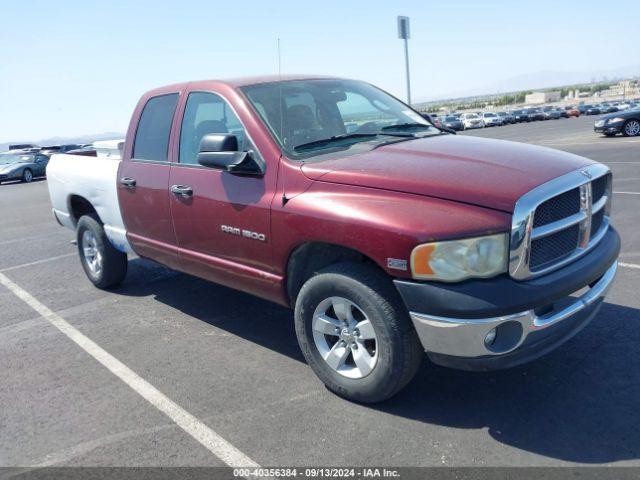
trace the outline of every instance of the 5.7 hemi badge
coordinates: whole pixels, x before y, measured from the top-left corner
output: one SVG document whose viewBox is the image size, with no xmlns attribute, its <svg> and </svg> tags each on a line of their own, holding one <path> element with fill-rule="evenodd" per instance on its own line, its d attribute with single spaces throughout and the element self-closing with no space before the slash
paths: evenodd
<svg viewBox="0 0 640 480">
<path fill-rule="evenodd" d="M 225 225 L 221 225 L 222 232 L 251 239 L 260 241 L 265 242 L 266 240 L 266 235 L 261 233 L 254 232 L 246 229 L 241 229 L 237 227 L 233 227 Z"/>
</svg>

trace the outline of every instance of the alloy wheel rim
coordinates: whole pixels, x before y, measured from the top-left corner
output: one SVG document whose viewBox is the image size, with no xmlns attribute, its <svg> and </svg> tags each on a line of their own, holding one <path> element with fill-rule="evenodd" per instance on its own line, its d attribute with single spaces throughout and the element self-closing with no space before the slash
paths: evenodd
<svg viewBox="0 0 640 480">
<path fill-rule="evenodd" d="M 32 179 L 32 175 L 30 171 L 25 169 L 24 176 L 26 182 L 30 182 Z"/>
<path fill-rule="evenodd" d="M 625 132 L 630 136 L 637 136 L 640 132 L 640 122 L 634 120 L 629 122 L 628 122 L 626 126 L 625 127 Z"/>
<path fill-rule="evenodd" d="M 320 302 L 313 313 L 312 328 L 314 343 L 321 356 L 330 368 L 344 377 L 355 379 L 363 378 L 370 374 L 376 366 L 378 358 L 378 342 L 375 330 L 370 320 L 361 308 L 353 302 L 343 297 L 330 297 Z"/>
<path fill-rule="evenodd" d="M 96 245 L 96 238 L 90 230 L 84 230 L 82 237 L 82 249 L 85 262 L 90 271 L 96 276 L 100 274 L 102 269 L 102 256 Z"/>
</svg>

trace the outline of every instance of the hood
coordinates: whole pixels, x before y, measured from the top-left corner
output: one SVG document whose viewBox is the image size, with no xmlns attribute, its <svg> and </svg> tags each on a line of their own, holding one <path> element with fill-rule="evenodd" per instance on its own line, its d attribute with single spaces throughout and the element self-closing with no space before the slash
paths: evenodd
<svg viewBox="0 0 640 480">
<path fill-rule="evenodd" d="M 589 159 L 561 151 L 526 144 L 468 136 L 443 135 L 388 145 L 360 154 L 305 163 L 302 167 L 303 173 L 312 180 L 397 191 L 468 203 L 512 213 L 516 202 L 523 194 L 556 177 L 594 163 Z"/>
<path fill-rule="evenodd" d="M 23 163 L 15 163 L 11 164 L 0 164 L 0 172 L 6 172 L 14 170 L 19 168 L 25 164 Z"/>
</svg>

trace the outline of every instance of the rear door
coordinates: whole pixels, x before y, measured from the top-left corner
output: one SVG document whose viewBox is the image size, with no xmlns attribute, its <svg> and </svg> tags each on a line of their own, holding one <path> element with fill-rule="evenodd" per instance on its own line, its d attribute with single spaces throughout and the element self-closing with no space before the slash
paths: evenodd
<svg viewBox="0 0 640 480">
<path fill-rule="evenodd" d="M 133 118 L 138 114 L 139 121 L 129 129 L 128 136 L 134 140 L 128 143 L 118 174 L 118 196 L 128 238 L 135 252 L 140 256 L 152 259 L 174 268 L 179 268 L 176 239 L 173 228 L 169 203 L 169 191 L 168 187 L 171 159 L 172 127 L 179 97 L 178 91 L 149 97 L 146 101 L 142 100 Z"/>
<path fill-rule="evenodd" d="M 170 200 L 182 270 L 213 281 L 248 291 L 256 291 L 264 288 L 261 284 L 269 277 L 260 272 L 272 269 L 270 227 L 270 205 L 275 192 L 275 171 L 268 171 L 264 177 L 237 176 L 220 170 L 200 166 L 197 162 L 197 155 L 202 137 L 212 133 L 227 133 L 237 136 L 239 151 L 249 151 L 262 163 L 262 158 L 244 126 L 229 103 L 217 93 L 193 91 L 187 97 L 182 118 L 177 161 L 172 164 L 169 185 L 190 188 L 190 196 L 172 193 Z"/>
</svg>

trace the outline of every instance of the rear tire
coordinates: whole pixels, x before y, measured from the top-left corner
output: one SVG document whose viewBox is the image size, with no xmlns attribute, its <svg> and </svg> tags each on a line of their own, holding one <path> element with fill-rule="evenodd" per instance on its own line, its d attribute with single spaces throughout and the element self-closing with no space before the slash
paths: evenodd
<svg viewBox="0 0 640 480">
<path fill-rule="evenodd" d="M 101 289 L 108 289 L 121 283 L 126 275 L 128 263 L 127 255 L 115 249 L 105 234 L 102 224 L 93 216 L 85 215 L 80 218 L 77 225 L 77 246 L 82 266 L 89 280 L 97 287 Z"/>
<path fill-rule="evenodd" d="M 341 263 L 324 269 L 307 281 L 299 292 L 295 307 L 295 328 L 300 347 L 310 367 L 331 391 L 343 397 L 357 402 L 368 403 L 380 402 L 393 396 L 414 377 L 424 356 L 424 352 L 404 305 L 388 276 L 371 266 L 352 263 Z"/>
</svg>

